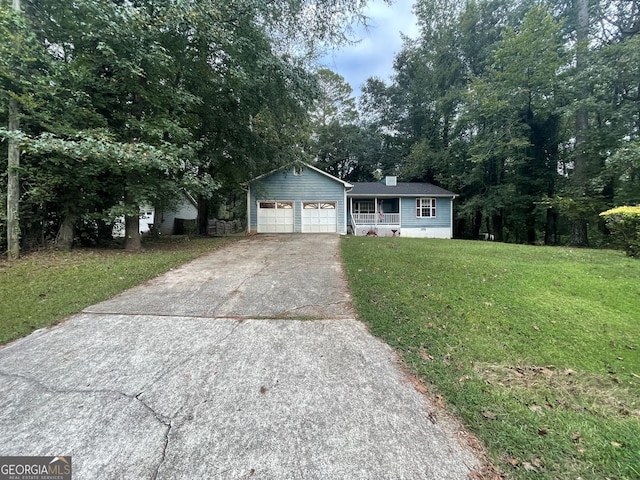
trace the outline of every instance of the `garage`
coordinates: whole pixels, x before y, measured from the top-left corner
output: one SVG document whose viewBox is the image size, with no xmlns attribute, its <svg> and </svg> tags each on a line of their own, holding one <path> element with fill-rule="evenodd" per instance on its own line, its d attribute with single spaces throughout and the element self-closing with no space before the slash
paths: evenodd
<svg viewBox="0 0 640 480">
<path fill-rule="evenodd" d="M 297 161 L 256 177 L 242 185 L 247 194 L 247 234 L 266 233 L 336 233 L 347 235 L 347 217 L 346 213 L 347 191 L 353 188 L 353 185 L 305 163 Z"/>
<path fill-rule="evenodd" d="M 302 233 L 335 233 L 337 230 L 337 213 L 336 202 L 302 202 Z"/>
<path fill-rule="evenodd" d="M 257 229 L 258 233 L 294 233 L 294 210 L 292 201 L 259 201 L 257 212 Z"/>
</svg>

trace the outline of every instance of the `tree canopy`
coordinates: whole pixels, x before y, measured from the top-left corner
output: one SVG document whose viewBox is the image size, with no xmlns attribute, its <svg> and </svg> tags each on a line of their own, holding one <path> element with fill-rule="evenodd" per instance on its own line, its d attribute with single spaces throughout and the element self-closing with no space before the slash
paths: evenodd
<svg viewBox="0 0 640 480">
<path fill-rule="evenodd" d="M 310 64 L 323 47 L 348 40 L 352 22 L 361 19 L 366 0 L 244 0 L 155 2 L 150 0 L 65 2 L 58 0 L 23 0 L 21 12 L 15 12 L 6 0 L 0 1 L 0 96 L 2 125 L 7 125 L 7 105 L 11 99 L 20 107 L 20 130 L 0 128 L 1 137 L 19 142 L 22 149 L 20 211 L 22 243 L 27 246 L 52 238 L 61 247 L 70 247 L 80 226 L 88 223 L 107 232 L 117 215 L 127 217 L 126 247 L 139 249 L 138 213 L 142 204 L 166 205 L 184 188 L 197 197 L 205 221 L 219 193 L 271 165 L 287 161 L 301 152 L 303 140 L 297 125 L 305 122 L 318 89 Z"/>
<path fill-rule="evenodd" d="M 376 165 L 381 172 L 398 174 L 406 180 L 429 180 L 459 194 L 456 218 L 456 236 L 472 238 L 487 230 L 501 240 L 526 243 L 597 245 L 606 242 L 606 231 L 598 213 L 615 205 L 640 203 L 638 183 L 638 138 L 640 131 L 640 99 L 638 92 L 640 5 L 637 1 L 549 2 L 490 0 L 471 0 L 452 7 L 438 0 L 418 0 L 414 8 L 421 30 L 417 38 L 407 40 L 395 60 L 393 78 L 387 83 L 372 77 L 364 87 L 360 107 L 367 128 L 382 136 L 386 156 Z"/>
<path fill-rule="evenodd" d="M 56 238 L 59 246 L 69 246 L 83 225 L 106 231 L 119 214 L 128 217 L 127 246 L 138 248 L 138 210 L 142 204 L 167 205 L 184 189 L 198 197 L 200 232 L 206 233 L 206 218 L 237 193 L 237 185 L 254 175 L 296 159 L 304 159 L 347 181 L 363 181 L 394 173 L 406 181 L 430 181 L 457 193 L 455 236 L 473 238 L 486 231 L 503 241 L 546 244 L 605 245 L 609 234 L 599 213 L 615 206 L 640 204 L 640 43 L 640 1 L 602 0 L 591 1 L 471 0 L 452 4 L 441 0 L 417 0 L 414 7 L 421 34 L 406 41 L 395 59 L 392 79 L 368 78 L 357 105 L 350 85 L 340 75 L 313 65 L 323 46 L 347 41 L 354 20 L 366 21 L 361 13 L 366 0 L 243 0 L 101 1 L 23 0 L 23 13 L 14 12 L 5 1 L 0 3 L 0 125 L 8 125 L 8 104 L 19 105 L 19 130 L 0 127 L 0 135 L 21 145 L 20 229 L 25 246 Z"/>
</svg>

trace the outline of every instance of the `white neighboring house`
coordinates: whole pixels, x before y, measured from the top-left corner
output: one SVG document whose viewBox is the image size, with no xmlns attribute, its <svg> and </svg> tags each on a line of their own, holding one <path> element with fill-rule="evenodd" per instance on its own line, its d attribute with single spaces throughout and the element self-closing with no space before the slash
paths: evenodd
<svg viewBox="0 0 640 480">
<path fill-rule="evenodd" d="M 175 233 L 176 219 L 193 221 L 197 219 L 197 201 L 189 194 L 185 192 L 181 196 L 177 204 L 172 208 L 161 210 L 156 210 L 152 205 L 143 205 L 140 209 L 140 232 L 143 234 L 151 231 L 157 220 L 158 220 L 160 234 L 167 235 L 171 235 Z M 125 231 L 124 217 L 118 217 L 114 223 L 112 234 L 115 237 L 124 237 Z"/>
<path fill-rule="evenodd" d="M 197 207 L 197 202 L 195 198 L 187 192 L 183 192 L 176 205 L 169 209 L 159 210 L 155 213 L 159 216 L 159 230 L 162 235 L 171 235 L 175 233 L 176 219 L 196 221 L 198 212 Z"/>
<path fill-rule="evenodd" d="M 155 214 L 155 208 L 149 205 L 143 205 L 140 209 L 140 222 L 139 227 L 142 234 L 150 231 L 154 224 Z M 112 236 L 121 238 L 125 236 L 125 221 L 123 216 L 121 216 L 116 218 L 112 228 Z"/>
</svg>

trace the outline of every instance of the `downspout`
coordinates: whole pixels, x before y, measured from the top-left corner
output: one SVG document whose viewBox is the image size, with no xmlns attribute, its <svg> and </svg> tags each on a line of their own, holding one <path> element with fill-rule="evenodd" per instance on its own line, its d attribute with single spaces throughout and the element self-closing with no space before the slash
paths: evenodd
<svg viewBox="0 0 640 480">
<path fill-rule="evenodd" d="M 246 199 L 247 205 L 247 216 L 246 235 L 250 235 L 251 229 L 250 231 L 251 221 L 250 194 L 250 184 L 246 183 L 247 184 L 241 184 L 241 188 L 246 192 L 247 192 L 247 201 Z"/>
<path fill-rule="evenodd" d="M 344 213 L 343 217 L 344 227 L 344 235 L 348 235 L 348 227 L 347 206 L 347 188 L 344 188 L 344 198 L 343 196 L 344 202 Z"/>
<path fill-rule="evenodd" d="M 453 222 L 454 216 L 454 199 L 456 198 L 455 195 L 451 198 L 451 206 L 450 225 L 450 239 L 454 238 L 453 237 L 453 228 L 454 220 Z"/>
<path fill-rule="evenodd" d="M 356 235 L 357 229 L 357 227 L 353 213 L 353 197 L 349 198 L 349 212 L 351 220 L 353 232 L 354 235 Z"/>
</svg>

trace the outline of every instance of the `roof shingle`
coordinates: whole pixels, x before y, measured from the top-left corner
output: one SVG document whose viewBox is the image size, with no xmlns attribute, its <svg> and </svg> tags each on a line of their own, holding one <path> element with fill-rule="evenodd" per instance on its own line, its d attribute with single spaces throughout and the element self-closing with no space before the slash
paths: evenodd
<svg viewBox="0 0 640 480">
<path fill-rule="evenodd" d="M 393 186 L 384 184 L 379 182 L 353 182 L 353 188 L 346 194 L 351 197 L 360 196 L 430 196 L 455 197 L 456 194 L 435 185 L 428 183 L 400 182 Z"/>
</svg>

